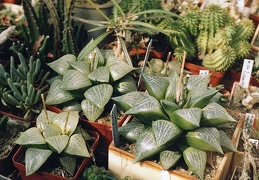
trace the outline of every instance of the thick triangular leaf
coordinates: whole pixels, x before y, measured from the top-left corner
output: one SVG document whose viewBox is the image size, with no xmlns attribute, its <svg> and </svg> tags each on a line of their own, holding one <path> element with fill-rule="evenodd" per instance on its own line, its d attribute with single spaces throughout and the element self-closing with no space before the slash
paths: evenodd
<svg viewBox="0 0 259 180">
<path fill-rule="evenodd" d="M 156 58 L 152 58 L 148 63 L 148 67 L 150 68 L 152 72 L 157 73 L 162 71 L 160 70 L 162 70 L 164 66 L 164 62 L 160 59 Z"/>
<path fill-rule="evenodd" d="M 205 89 L 207 88 L 210 81 L 210 74 L 206 74 L 208 75 L 190 75 L 188 76 L 187 89 L 190 90 L 194 88 Z"/>
<path fill-rule="evenodd" d="M 52 150 L 58 153 L 59 155 L 62 152 L 67 145 L 68 144 L 69 136 L 65 135 L 60 135 L 56 136 L 46 137 L 45 139 L 51 150 Z"/>
<path fill-rule="evenodd" d="M 218 152 L 223 154 L 223 152 L 220 143 L 220 135 L 217 129 L 213 127 L 208 127 L 210 128 L 204 127 L 203 128 L 199 128 L 192 131 L 187 132 L 186 137 L 187 143 L 191 146 L 201 150 L 208 151 Z"/>
<path fill-rule="evenodd" d="M 136 81 L 129 75 L 124 76 L 121 80 L 120 78 L 119 80 L 114 82 L 113 87 L 115 93 L 124 94 L 134 91 L 137 91 Z"/>
<path fill-rule="evenodd" d="M 70 101 L 70 100 L 74 99 L 74 96 L 69 92 L 63 89 L 62 82 L 62 81 L 58 79 L 59 80 L 55 80 L 51 85 L 47 95 L 45 103 L 48 105 L 52 105 L 59 104 Z"/>
<path fill-rule="evenodd" d="M 133 115 L 138 119 L 145 124 L 150 124 L 151 126 L 152 121 L 159 119 L 165 119 L 167 120 L 168 118 L 162 107 L 157 99 L 151 96 L 147 95 L 148 96 L 144 96 L 137 101 L 134 106 L 129 109 L 129 110 L 124 113 Z"/>
<path fill-rule="evenodd" d="M 47 64 L 50 67 L 56 72 L 59 74 L 63 75 L 66 70 L 69 69 L 70 66 L 68 62 L 75 61 L 76 61 L 76 59 L 75 55 L 71 54 L 67 54 L 52 62 Z"/>
<path fill-rule="evenodd" d="M 188 94 L 188 98 L 189 96 L 190 98 L 189 106 L 192 107 L 197 107 L 202 108 L 207 105 L 210 101 L 210 99 L 214 97 L 217 94 L 218 90 L 211 88 L 202 89 L 198 88 L 194 88 L 190 90 Z"/>
<path fill-rule="evenodd" d="M 41 125 L 42 129 L 42 134 L 45 138 L 48 137 L 54 136 L 61 135 L 62 131 L 61 131 L 60 127 L 57 126 L 52 124 L 42 122 L 42 127 Z"/>
<path fill-rule="evenodd" d="M 109 69 L 111 75 L 112 81 L 115 81 L 123 77 L 130 72 L 136 68 L 134 68 L 132 67 L 125 62 L 121 60 L 114 57 L 110 57 L 112 58 L 107 59 L 107 61 L 106 65 Z"/>
<path fill-rule="evenodd" d="M 54 125 L 56 125 L 61 128 L 62 132 L 62 134 L 65 134 L 69 136 L 74 132 L 78 124 L 79 120 L 79 112 L 77 111 L 70 111 L 68 112 L 62 112 L 58 114 L 54 117 L 53 116 L 53 121 L 52 121 Z"/>
<path fill-rule="evenodd" d="M 197 176 L 202 179 L 203 179 L 206 165 L 206 152 L 193 147 L 187 147 L 183 152 L 183 154 L 184 160 L 187 165 L 192 172 Z"/>
<path fill-rule="evenodd" d="M 109 78 L 110 76 L 108 67 L 102 66 L 100 67 L 99 67 L 89 74 L 88 73 L 88 78 L 92 81 L 94 82 L 107 83 L 109 82 Z"/>
<path fill-rule="evenodd" d="M 151 128 L 148 128 L 140 135 L 136 142 L 136 150 L 134 162 L 138 162 L 152 156 L 153 155 L 158 151 L 158 149 L 156 145 L 156 142 L 155 137 Z"/>
<path fill-rule="evenodd" d="M 90 155 L 86 146 L 85 140 L 84 139 L 82 135 L 80 134 L 73 134 L 70 138 L 68 144 L 64 150 L 65 153 L 72 155 L 86 157 L 90 157 Z"/>
<path fill-rule="evenodd" d="M 38 170 L 46 161 L 49 158 L 52 153 L 52 151 L 50 150 L 34 148 L 29 148 L 26 150 L 25 157 L 25 162 L 26 172 L 26 176 L 28 176 L 32 174 Z"/>
<path fill-rule="evenodd" d="M 176 95 L 179 78 L 179 75 L 175 73 L 172 78 L 169 79 L 169 84 L 166 91 L 165 96 L 165 100 L 173 101 L 174 102 L 176 98 Z"/>
<path fill-rule="evenodd" d="M 142 76 L 145 83 L 145 86 L 149 94 L 159 100 L 164 99 L 167 88 L 169 84 L 169 83 L 168 79 L 164 78 L 165 77 L 151 75 L 145 74 L 143 72 Z"/>
<path fill-rule="evenodd" d="M 222 148 L 224 152 L 237 152 L 237 150 L 234 146 L 231 140 L 226 133 L 227 132 L 222 131 L 224 130 L 219 130 L 220 138 L 220 143 Z"/>
<path fill-rule="evenodd" d="M 127 139 L 133 142 L 135 142 L 139 137 L 145 129 L 145 125 L 141 123 L 136 121 L 137 122 L 132 121 L 134 122 L 127 123 L 126 125 L 119 127 L 119 134 L 123 136 Z"/>
<path fill-rule="evenodd" d="M 23 146 L 28 145 L 42 145 L 46 144 L 46 143 L 43 136 L 42 135 L 39 129 L 35 127 L 31 127 L 33 128 L 30 128 L 21 134 L 19 138 L 15 141 L 15 143 Z"/>
<path fill-rule="evenodd" d="M 63 89 L 66 90 L 72 90 L 85 89 L 90 86 L 92 85 L 92 83 L 89 78 L 80 72 L 76 70 L 67 70 L 64 74 L 62 81 Z"/>
<path fill-rule="evenodd" d="M 183 132 L 183 130 L 178 127 L 178 126 L 171 122 L 166 120 L 157 120 L 152 122 L 152 127 L 155 138 L 156 139 L 157 147 L 165 146 L 169 145 L 180 136 Z"/>
<path fill-rule="evenodd" d="M 52 123 L 52 121 L 53 117 L 58 113 L 56 113 L 52 111 L 46 110 L 46 111 L 43 109 L 38 116 L 36 120 L 36 126 L 41 132 L 42 130 L 42 123 Z M 47 112 L 47 116 L 46 114 Z M 48 115 L 48 119 L 47 117 Z"/>
<path fill-rule="evenodd" d="M 227 112 L 225 108 L 224 108 L 220 105 L 217 103 L 214 102 L 210 103 L 202 109 L 202 113 L 201 126 L 207 126 L 214 127 L 223 124 L 227 123 L 236 122 L 236 120 Z"/>
<path fill-rule="evenodd" d="M 72 100 L 68 102 L 62 104 L 63 106 L 62 112 L 63 111 L 81 111 L 82 109 L 81 110 L 81 105 L 78 101 Z"/>
<path fill-rule="evenodd" d="M 202 114 L 202 110 L 199 108 L 189 108 L 185 109 L 179 109 L 175 111 L 170 115 L 170 119 L 172 122 L 180 127 L 185 130 L 191 130 L 200 127 L 200 121 Z"/>
<path fill-rule="evenodd" d="M 131 107 L 135 105 L 135 104 L 139 99 L 143 97 L 143 92 L 137 91 L 132 91 L 134 92 L 130 92 L 126 94 L 120 96 L 114 97 L 112 99 L 119 107 L 126 111 L 130 109 Z"/>
<path fill-rule="evenodd" d="M 182 154 L 180 152 L 176 151 L 165 150 L 165 151 L 160 152 L 160 161 L 161 165 L 164 170 L 167 170 L 174 166 L 180 159 L 182 156 Z"/>
<path fill-rule="evenodd" d="M 97 120 L 99 116 L 103 113 L 104 109 L 105 108 L 100 108 L 96 105 L 91 102 L 87 99 L 84 99 L 81 103 L 81 107 L 84 114 L 89 121 L 93 121 Z"/>
<path fill-rule="evenodd" d="M 87 76 L 90 72 L 90 63 L 86 61 L 76 61 L 74 62 L 69 62 L 69 63 L 71 66 L 72 67 L 83 74 L 83 75 Z"/>
<path fill-rule="evenodd" d="M 76 167 L 76 157 L 72 156 L 61 156 L 63 157 L 59 157 L 59 160 L 61 164 L 71 176 L 74 176 L 75 171 Z"/>
<path fill-rule="evenodd" d="M 163 108 L 169 117 L 173 114 L 172 113 L 177 110 L 180 109 L 179 105 L 171 101 L 167 100 L 161 100 L 160 102 Z"/>
<path fill-rule="evenodd" d="M 111 97 L 113 92 L 113 87 L 109 84 L 99 84 L 101 85 L 97 85 L 90 88 L 84 93 L 85 98 L 89 100 L 90 102 L 94 104 L 100 108 L 105 108 L 103 107 L 107 104 Z"/>
<path fill-rule="evenodd" d="M 76 129 L 74 133 L 75 134 L 82 134 L 83 137 L 85 141 L 93 140 L 94 138 L 83 128 L 79 125 Z"/>
</svg>

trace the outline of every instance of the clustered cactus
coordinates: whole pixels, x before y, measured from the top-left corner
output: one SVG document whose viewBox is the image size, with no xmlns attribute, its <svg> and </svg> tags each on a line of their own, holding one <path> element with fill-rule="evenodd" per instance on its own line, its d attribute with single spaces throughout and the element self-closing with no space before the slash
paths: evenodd
<svg viewBox="0 0 259 180">
<path fill-rule="evenodd" d="M 197 57 L 201 60 L 204 67 L 217 71 L 225 71 L 231 67 L 235 62 L 249 55 L 251 47 L 249 39 L 253 34 L 254 30 L 254 26 L 252 21 L 248 19 L 241 19 L 237 21 L 230 16 L 229 12 L 218 5 L 210 5 L 201 10 L 198 8 L 191 9 L 182 15 L 182 17 L 177 20 L 178 22 L 169 19 L 167 24 L 161 24 L 161 26 L 169 26 L 170 39 L 172 47 L 175 51 L 174 55 L 178 60 L 182 60 L 182 55 L 184 51 L 186 51 L 188 60 Z M 173 26 L 176 22 L 178 26 Z"/>
</svg>

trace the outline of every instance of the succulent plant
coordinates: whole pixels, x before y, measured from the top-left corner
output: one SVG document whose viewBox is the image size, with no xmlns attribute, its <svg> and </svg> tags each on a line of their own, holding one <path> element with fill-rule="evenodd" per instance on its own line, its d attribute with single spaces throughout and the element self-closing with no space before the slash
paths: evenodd
<svg viewBox="0 0 259 180">
<path fill-rule="evenodd" d="M 98 180 L 104 180 L 108 179 L 108 178 L 111 173 L 108 169 L 107 171 L 104 167 L 99 167 L 95 165 L 92 165 L 92 166 L 84 170 L 83 175 L 83 180 L 93 179 Z"/>
<path fill-rule="evenodd" d="M 202 65 L 207 68 L 217 71 L 226 71 L 237 61 L 249 55 L 251 48 L 249 40 L 254 31 L 254 26 L 252 21 L 248 19 L 241 19 L 238 21 L 233 18 L 227 10 L 218 5 L 209 5 L 202 10 L 198 8 L 194 8 L 180 16 L 182 17 L 176 20 L 168 19 L 167 23 L 160 25 L 163 26 L 170 26 L 169 32 L 171 45 L 174 50 L 174 54 L 177 59 L 181 61 L 183 52 L 186 51 L 188 60 L 195 58 L 202 60 Z"/>
<path fill-rule="evenodd" d="M 23 133 L 21 135 L 16 141 L 17 144 L 27 147 L 25 155 L 26 176 L 30 175 L 37 171 L 51 156 L 56 156 L 59 161 L 69 174 L 74 175 L 76 167 L 76 157 L 91 157 L 87 146 L 86 141 L 92 140 L 92 137 L 82 128 L 78 125 L 79 119 L 79 115 L 78 111 L 62 112 L 58 114 L 51 111 L 42 110 L 36 120 L 36 127 L 32 127 Z"/>
<path fill-rule="evenodd" d="M 160 162 L 164 169 L 168 169 L 175 165 L 182 156 L 187 165 L 196 176 L 203 180 L 206 163 L 206 151 L 211 151 L 221 153 L 228 151 L 236 151 L 229 138 L 225 133 L 221 133 L 219 127 L 224 124 L 236 122 L 230 114 L 219 104 L 212 100 L 219 90 L 217 87 L 208 87 L 210 75 L 190 75 L 186 84 L 181 84 L 181 90 L 180 99 L 177 101 L 179 76 L 177 73 L 171 78 L 151 75 L 143 74 L 143 79 L 148 93 L 136 91 L 112 98 L 119 107 L 125 110 L 125 114 L 131 114 L 137 119 L 119 128 L 119 133 L 127 139 L 136 143 L 135 154 L 135 162 L 145 160 L 156 155 L 160 154 Z"/>
<path fill-rule="evenodd" d="M 65 109 L 69 108 L 76 109 L 83 112 L 86 117 L 91 121 L 95 121 L 104 111 L 106 106 L 110 100 L 111 97 L 116 93 L 122 94 L 136 90 L 136 85 L 134 79 L 128 74 L 136 68 L 134 68 L 123 61 L 122 61 L 114 56 L 113 52 L 100 50 L 96 46 L 90 53 L 85 55 L 83 60 L 79 60 L 79 57 L 69 54 L 63 56 L 57 60 L 47 64 L 61 76 L 52 82 L 46 99 L 46 104 L 51 105 L 61 105 Z M 85 47 L 89 47 L 93 41 L 92 41 Z"/>
<path fill-rule="evenodd" d="M 41 94 L 44 94 L 46 91 L 48 86 L 45 84 L 48 76 L 49 72 L 46 73 L 41 67 L 41 60 L 39 59 L 36 60 L 31 56 L 29 60 L 25 59 L 25 58 L 22 54 L 18 53 L 20 63 L 16 68 L 13 56 L 10 60 L 10 70 L 11 71 L 7 72 L 0 63 L 0 66 L 1 71 L 0 74 L 1 88 L 2 92 L 1 97 L 1 102 L 10 109 L 16 109 L 14 110 L 20 109 L 22 112 L 22 116 L 26 119 L 30 119 L 32 114 L 41 112 L 38 108 L 41 101 Z"/>
<path fill-rule="evenodd" d="M 51 56 L 47 53 L 52 53 L 53 58 L 57 58 L 65 54 L 78 54 L 76 35 L 78 33 L 82 33 L 83 29 L 79 28 L 75 33 L 73 29 L 74 25 L 72 19 L 72 14 L 75 0 L 69 1 L 63 1 L 59 0 L 55 3 L 49 0 L 39 0 L 33 7 L 29 0 L 22 1 L 22 5 L 24 12 L 25 19 L 18 23 L 17 24 L 19 31 L 23 34 L 24 42 L 22 42 L 23 46 L 24 46 L 23 51 L 29 51 L 29 54 L 37 55 L 43 61 L 46 56 Z M 12 48 L 13 52 L 22 52 L 18 50 L 22 47 L 22 46 L 14 44 Z M 51 21 L 48 21 L 50 17 Z"/>
</svg>

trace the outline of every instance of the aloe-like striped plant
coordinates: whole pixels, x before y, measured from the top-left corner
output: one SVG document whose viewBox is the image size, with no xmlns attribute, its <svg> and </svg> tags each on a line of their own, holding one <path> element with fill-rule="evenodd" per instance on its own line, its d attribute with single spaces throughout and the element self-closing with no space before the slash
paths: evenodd
<svg viewBox="0 0 259 180">
<path fill-rule="evenodd" d="M 30 175 L 37 171 L 45 162 L 53 156 L 57 157 L 62 165 L 66 170 L 70 174 L 73 176 L 76 168 L 76 157 L 91 157 L 85 141 L 92 140 L 92 137 L 83 129 L 78 125 L 79 119 L 79 115 L 78 111 L 62 112 L 58 114 L 51 111 L 47 111 L 42 110 L 36 120 L 36 127 L 32 127 L 23 133 L 21 135 L 16 141 L 16 143 L 27 148 L 25 154 L 26 177 Z"/>
<path fill-rule="evenodd" d="M 134 68 L 125 62 L 115 57 L 113 52 L 101 50 L 97 48 L 92 48 L 94 49 L 84 56 L 83 60 L 79 60 L 75 55 L 68 54 L 48 64 L 53 70 L 59 74 L 51 84 L 46 100 L 46 105 L 60 105 L 65 109 L 82 111 L 89 121 L 96 121 L 102 114 L 111 97 L 115 94 L 124 94 L 131 91 L 136 91 L 137 88 L 134 79 L 128 74 L 136 68 Z M 93 41 L 92 41 L 85 47 L 89 47 Z"/>
<path fill-rule="evenodd" d="M 217 152 L 222 154 L 227 151 L 236 151 L 229 138 L 217 128 L 219 125 L 236 122 L 230 114 L 218 103 L 214 99 L 220 88 L 216 87 L 208 87 L 210 75 L 189 75 L 186 83 L 181 83 L 181 89 L 180 100 L 177 101 L 179 75 L 175 74 L 170 77 L 164 77 L 145 74 L 142 74 L 147 92 L 130 92 L 126 94 L 112 98 L 117 105 L 126 110 L 125 114 L 130 114 L 134 116 L 136 120 L 129 123 L 119 128 L 119 133 L 131 141 L 136 142 L 135 157 L 135 162 L 142 161 L 160 153 L 160 162 L 164 169 L 168 169 L 176 165 L 182 156 L 189 169 L 198 177 L 203 179 L 206 162 L 206 151 L 210 151 Z"/>
</svg>

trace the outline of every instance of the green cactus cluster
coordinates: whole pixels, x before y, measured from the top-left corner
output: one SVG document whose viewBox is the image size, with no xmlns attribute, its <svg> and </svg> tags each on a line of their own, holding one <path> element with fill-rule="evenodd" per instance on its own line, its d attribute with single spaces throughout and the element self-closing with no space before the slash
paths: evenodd
<svg viewBox="0 0 259 180">
<path fill-rule="evenodd" d="M 1 101 L 3 105 L 11 109 L 20 109 L 22 113 L 23 119 L 30 119 L 32 114 L 39 113 L 39 105 L 41 101 L 41 94 L 45 93 L 48 87 L 45 83 L 48 76 L 49 72 L 45 73 L 45 72 L 41 67 L 41 59 L 34 60 L 32 55 L 28 61 L 21 53 L 18 53 L 20 64 L 15 65 L 15 61 L 13 57 L 11 57 L 10 62 L 10 71 L 7 72 L 1 64 L 0 65 L 1 73 L 0 71 L 1 97 Z"/>
<path fill-rule="evenodd" d="M 202 10 L 196 7 L 181 15 L 181 18 L 174 20 L 168 20 L 167 24 L 163 25 L 169 27 L 168 33 L 171 35 L 169 37 L 171 46 L 174 51 L 174 55 L 176 59 L 181 61 L 183 57 L 183 52 L 185 51 L 188 60 L 198 59 L 202 61 L 202 65 L 206 68 L 221 72 L 229 69 L 235 62 L 248 56 L 251 50 L 251 46 L 249 41 L 254 31 L 254 26 L 252 21 L 248 19 L 241 19 L 238 21 L 232 17 L 228 11 L 218 5 L 209 5 Z"/>
<path fill-rule="evenodd" d="M 22 0 L 22 6 L 24 10 L 25 19 L 22 19 L 20 23 L 17 25 L 19 30 L 22 34 L 24 39 L 23 43 L 30 53 L 28 54 L 38 55 L 42 60 L 46 59 L 47 54 L 50 53 L 53 55 L 53 58 L 57 58 L 65 54 L 77 54 L 78 52 L 77 42 L 75 33 L 73 29 L 73 25 L 72 17 L 75 0 L 67 1 L 63 1 L 59 0 L 56 2 L 49 0 L 39 0 L 33 7 L 29 0 Z M 15 52 L 21 52 L 18 45 L 14 45 L 11 49 Z M 84 30 L 80 27 L 81 33 Z"/>
</svg>

